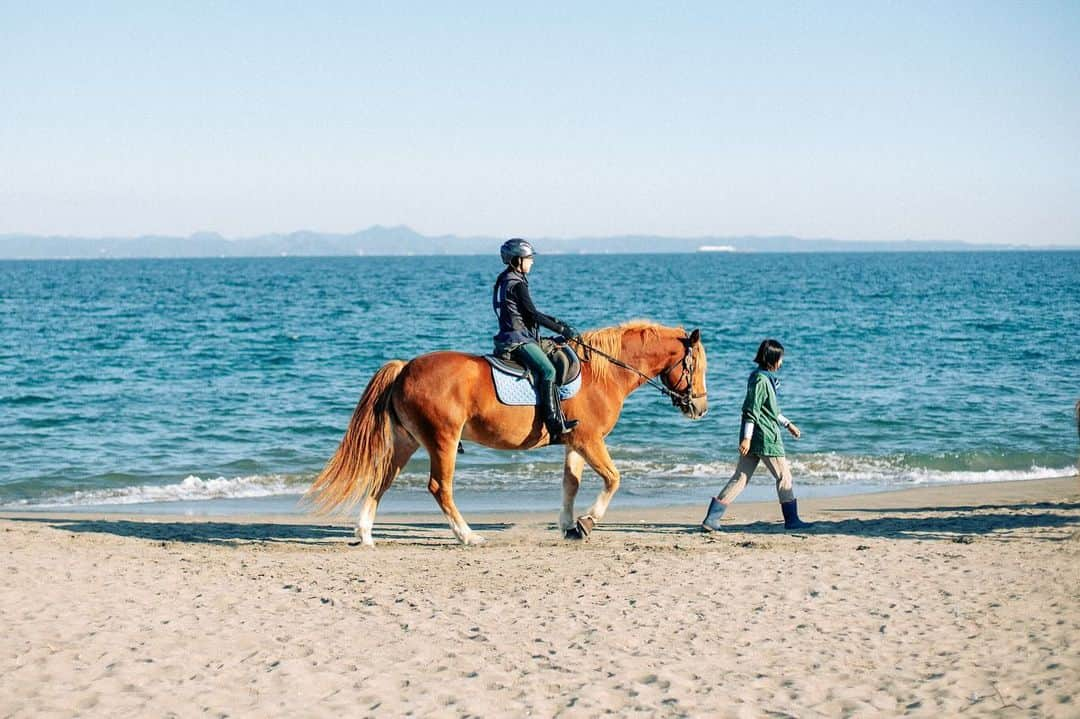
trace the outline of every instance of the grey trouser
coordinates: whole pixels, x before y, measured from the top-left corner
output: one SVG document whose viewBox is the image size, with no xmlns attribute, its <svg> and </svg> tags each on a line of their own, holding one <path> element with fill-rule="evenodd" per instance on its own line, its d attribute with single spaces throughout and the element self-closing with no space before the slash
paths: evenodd
<svg viewBox="0 0 1080 719">
<path fill-rule="evenodd" d="M 718 498 L 720 502 L 727 504 L 733 501 L 745 487 L 760 462 L 765 466 L 775 479 L 778 498 L 782 504 L 793 500 L 792 477 L 789 465 L 785 457 L 760 456 L 749 453 L 745 456 L 740 456 L 738 464 L 732 477 L 722 490 Z"/>
</svg>

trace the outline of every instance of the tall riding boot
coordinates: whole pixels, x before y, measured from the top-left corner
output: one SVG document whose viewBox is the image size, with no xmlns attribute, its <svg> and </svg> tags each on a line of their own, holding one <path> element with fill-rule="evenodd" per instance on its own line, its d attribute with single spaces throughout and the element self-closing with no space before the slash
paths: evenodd
<svg viewBox="0 0 1080 719">
<path fill-rule="evenodd" d="M 806 529 L 812 527 L 812 523 L 804 522 L 799 518 L 797 510 L 797 500 L 794 499 L 788 502 L 783 502 L 780 504 L 784 519 L 784 529 Z"/>
<path fill-rule="evenodd" d="M 553 400 L 553 407 L 558 421 L 561 426 L 562 434 L 568 433 L 578 426 L 580 420 L 572 419 L 566 419 L 561 407 L 561 399 L 558 388 L 553 382 L 551 391 Z"/>
<path fill-rule="evenodd" d="M 549 433 L 552 444 L 560 443 L 563 435 L 573 430 L 578 424 L 578 420 L 565 420 L 561 408 L 561 404 L 558 394 L 558 389 L 554 383 L 550 383 L 547 387 L 541 387 L 539 392 L 540 408 L 544 423 Z"/>
</svg>

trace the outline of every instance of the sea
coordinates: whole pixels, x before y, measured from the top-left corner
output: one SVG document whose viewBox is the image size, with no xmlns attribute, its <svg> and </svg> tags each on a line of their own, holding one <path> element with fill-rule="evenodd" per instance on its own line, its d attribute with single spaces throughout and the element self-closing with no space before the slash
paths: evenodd
<svg viewBox="0 0 1080 719">
<path fill-rule="evenodd" d="M 304 257 L 0 262 L 0 510 L 174 513 L 211 516 L 306 513 L 301 495 L 335 450 L 368 379 L 383 363 L 440 349 L 489 352 L 496 323 L 490 304 L 491 286 L 502 265 L 493 256 Z M 798 497 L 827 495 L 1075 475 L 1078 449 L 1074 407 L 1080 396 L 1080 252 L 917 253 L 540 255 L 530 279 L 537 306 L 583 330 L 641 318 L 701 331 L 708 356 L 709 414 L 690 422 L 648 385 L 631 395 L 607 443 L 623 481 L 613 506 L 704 505 L 735 468 L 740 408 L 755 351 L 762 338 L 777 338 L 786 348 L 779 398 L 782 411 L 802 428 L 803 438 L 786 440 Z M 562 449 L 498 452 L 467 442 L 457 464 L 455 494 L 462 511 L 559 511 Z M 427 456 L 420 451 L 385 497 L 381 511 L 438 512 L 426 489 Z M 743 496 L 748 499 L 774 499 L 773 479 L 762 469 Z M 584 508 L 602 483 L 587 469 L 579 502 Z"/>
</svg>

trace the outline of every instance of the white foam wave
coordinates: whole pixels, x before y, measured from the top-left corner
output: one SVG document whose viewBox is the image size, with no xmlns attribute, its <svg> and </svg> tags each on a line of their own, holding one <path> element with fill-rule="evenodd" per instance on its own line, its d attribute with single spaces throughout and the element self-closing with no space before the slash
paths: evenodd
<svg viewBox="0 0 1080 719">
<path fill-rule="evenodd" d="M 293 494 L 303 490 L 303 486 L 282 475 L 255 475 L 231 478 L 220 477 L 205 479 L 192 475 L 177 483 L 158 485 L 144 485 L 105 489 L 77 491 L 67 495 L 49 498 L 43 501 L 25 500 L 19 503 L 23 506 L 50 507 L 111 505 L 155 503 L 220 499 L 254 498 Z"/>
<path fill-rule="evenodd" d="M 888 486 L 939 483 L 974 483 L 1053 478 L 1072 475 L 1076 470 L 1072 467 L 1050 467 L 1034 464 L 1022 469 L 978 470 L 927 468 L 911 466 L 898 457 L 876 457 L 843 455 L 832 453 L 798 455 L 789 457 L 795 481 L 818 485 L 877 485 Z M 654 461 L 637 459 L 615 461 L 624 478 L 664 480 L 714 480 L 725 481 L 734 473 L 735 461 L 666 464 Z M 755 481 L 768 474 L 763 468 L 755 473 Z"/>
<path fill-rule="evenodd" d="M 1070 467 L 1055 468 L 1033 464 L 1025 468 L 1003 469 L 949 469 L 918 467 L 904 463 L 900 457 L 879 457 L 851 456 L 826 453 L 791 457 L 792 472 L 796 480 L 814 484 L 847 484 L 896 486 L 934 484 L 958 484 L 1043 479 L 1067 476 L 1073 473 Z"/>
<path fill-rule="evenodd" d="M 871 457 L 823 453 L 788 457 L 796 483 L 827 486 L 852 485 L 889 488 L 928 484 L 956 484 L 1052 478 L 1072 475 L 1076 471 L 1071 467 L 1050 467 L 1033 464 L 1023 469 L 959 469 L 925 468 L 906 464 L 901 457 Z M 727 482 L 734 471 L 735 460 L 669 463 L 655 460 L 615 458 L 625 486 L 675 489 Z M 498 491 L 530 486 L 548 486 L 554 480 L 561 480 L 562 462 L 526 463 L 493 467 L 458 467 L 455 486 Z M 427 472 L 414 471 L 403 474 L 400 483 L 412 486 L 426 486 Z M 772 481 L 764 469 L 760 467 L 754 478 L 755 483 Z M 588 468 L 584 476 L 586 482 L 594 478 Z"/>
<path fill-rule="evenodd" d="M 1023 469 L 958 470 L 912 467 L 898 457 L 868 457 L 824 453 L 789 457 L 796 484 L 823 486 L 851 485 L 888 488 L 934 484 L 958 484 L 1051 478 L 1073 475 L 1074 467 L 1046 467 L 1035 464 Z M 5 506 L 54 508 L 61 507 L 166 503 L 220 499 L 240 499 L 299 495 L 310 486 L 311 476 L 292 476 L 274 474 L 208 478 L 188 476 L 180 482 L 82 490 L 59 496 L 21 500 Z M 660 493 L 722 485 L 733 474 L 734 461 L 668 463 L 656 460 L 616 459 L 627 491 L 654 490 Z M 522 489 L 547 489 L 560 486 L 562 462 L 523 462 L 519 464 L 496 466 L 458 466 L 456 485 L 459 489 L 499 494 Z M 426 492 L 427 475 L 422 471 L 406 471 L 394 485 L 400 489 Z M 770 482 L 769 474 L 762 469 L 755 474 L 754 483 Z M 597 479 L 586 472 L 586 483 Z"/>
<path fill-rule="evenodd" d="M 918 467 L 905 463 L 901 457 L 871 457 L 823 453 L 811 455 L 796 455 L 789 458 L 796 483 L 819 485 L 854 485 L 891 487 L 930 484 L 958 484 L 1054 478 L 1076 474 L 1073 466 L 1055 467 L 1032 464 L 1028 467 L 1008 469 L 954 469 Z M 735 470 L 735 460 L 675 464 L 640 459 L 616 459 L 616 463 L 625 481 L 670 486 L 682 486 L 682 482 L 726 482 Z M 767 478 L 767 472 L 760 468 L 755 475 L 755 482 Z M 558 469 L 561 476 L 561 464 Z"/>
</svg>

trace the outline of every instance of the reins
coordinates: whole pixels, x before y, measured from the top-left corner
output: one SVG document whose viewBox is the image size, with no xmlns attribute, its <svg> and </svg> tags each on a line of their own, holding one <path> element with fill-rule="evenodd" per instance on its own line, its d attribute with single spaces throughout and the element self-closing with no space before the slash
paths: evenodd
<svg viewBox="0 0 1080 719">
<path fill-rule="evenodd" d="M 588 354 L 595 353 L 615 365 L 631 372 L 642 378 L 646 384 L 650 385 L 671 399 L 673 406 L 683 408 L 688 407 L 692 404 L 692 400 L 701 396 L 693 394 L 693 365 L 691 348 L 687 346 L 685 356 L 680 361 L 683 366 L 683 377 L 688 375 L 687 386 L 684 391 L 671 390 L 661 382 L 647 375 L 636 368 L 586 343 L 579 338 L 573 338 L 569 341 L 576 343 Z M 674 367 L 677 362 L 661 370 L 657 376 L 665 374 Z M 588 355 L 583 360 L 589 361 Z"/>
</svg>

